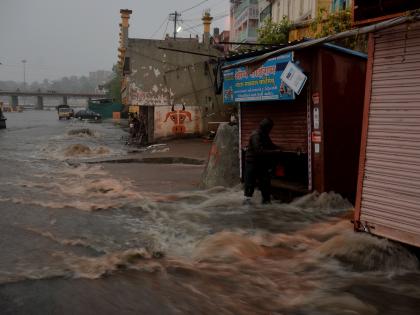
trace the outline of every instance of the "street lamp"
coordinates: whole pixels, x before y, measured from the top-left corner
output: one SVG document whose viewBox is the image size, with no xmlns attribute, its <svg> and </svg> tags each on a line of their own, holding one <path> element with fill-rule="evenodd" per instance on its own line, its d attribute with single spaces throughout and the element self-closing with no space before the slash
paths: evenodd
<svg viewBox="0 0 420 315">
<path fill-rule="evenodd" d="M 23 80 L 24 84 L 23 88 L 25 92 L 26 88 L 26 62 L 28 62 L 24 59 L 23 61 L 22 59 L 23 67 Z"/>
<path fill-rule="evenodd" d="M 23 67 L 23 81 L 24 79 L 23 90 L 25 93 L 26 89 L 26 62 L 28 62 L 24 59 L 23 61 L 22 59 Z M 23 95 L 22 99 L 23 103 L 23 107 L 25 104 L 25 98 Z"/>
</svg>

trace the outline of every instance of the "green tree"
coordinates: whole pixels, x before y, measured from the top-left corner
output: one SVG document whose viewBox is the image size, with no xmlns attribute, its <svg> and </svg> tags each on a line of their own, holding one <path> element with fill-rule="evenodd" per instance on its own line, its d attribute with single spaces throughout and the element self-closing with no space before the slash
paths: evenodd
<svg viewBox="0 0 420 315">
<path fill-rule="evenodd" d="M 258 43 L 265 44 L 284 44 L 288 43 L 289 32 L 290 32 L 292 26 L 289 20 L 284 16 L 281 22 L 277 23 L 273 22 L 271 19 L 267 19 L 263 24 L 258 30 Z"/>
<path fill-rule="evenodd" d="M 121 95 L 121 81 L 122 79 L 120 71 L 118 69 L 117 65 L 114 65 L 112 69 L 113 73 L 113 75 L 112 79 L 105 84 L 105 87 L 108 91 L 107 97 L 111 98 L 115 100 L 115 102 L 121 103 L 122 102 Z"/>
<path fill-rule="evenodd" d="M 329 12 L 325 9 L 321 9 L 318 13 L 316 18 L 312 21 L 311 25 L 311 29 L 315 38 L 325 37 L 331 35 L 343 32 L 352 29 L 352 16 L 350 10 L 342 10 L 335 12 Z M 367 40 L 366 36 L 362 35 L 342 40 L 336 43 L 347 48 L 353 49 L 365 52 L 367 51 Z"/>
<path fill-rule="evenodd" d="M 312 21 L 311 26 L 315 38 L 325 37 L 326 36 L 339 33 L 348 30 L 352 28 L 352 21 L 351 14 L 350 10 L 342 10 L 335 12 L 329 12 L 325 9 L 321 9 L 318 13 L 316 18 Z"/>
</svg>

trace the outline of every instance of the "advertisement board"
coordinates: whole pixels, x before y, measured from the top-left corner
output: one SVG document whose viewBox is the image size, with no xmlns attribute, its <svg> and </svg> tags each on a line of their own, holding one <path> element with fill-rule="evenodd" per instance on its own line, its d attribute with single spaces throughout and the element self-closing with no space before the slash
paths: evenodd
<svg viewBox="0 0 420 315">
<path fill-rule="evenodd" d="M 271 58 L 264 62 L 261 66 L 254 70 L 242 66 L 223 71 L 223 76 L 224 80 L 223 87 L 223 95 L 225 104 L 236 102 L 246 102 L 272 100 L 294 100 L 295 96 L 294 92 L 285 84 L 281 81 L 281 76 L 287 65 L 292 59 L 292 53 L 289 53 Z M 234 64 L 236 62 L 229 62 L 224 65 Z"/>
<path fill-rule="evenodd" d="M 306 75 L 294 64 L 291 62 L 289 62 L 282 74 L 281 79 L 281 80 L 297 94 L 299 95 L 307 79 Z"/>
</svg>

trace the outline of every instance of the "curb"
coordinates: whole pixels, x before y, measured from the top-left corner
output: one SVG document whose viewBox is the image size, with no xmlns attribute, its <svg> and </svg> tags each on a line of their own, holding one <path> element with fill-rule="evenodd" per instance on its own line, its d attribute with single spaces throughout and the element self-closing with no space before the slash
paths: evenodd
<svg viewBox="0 0 420 315">
<path fill-rule="evenodd" d="M 75 161 L 68 161 L 68 164 L 72 165 L 87 164 L 110 164 L 114 163 L 123 164 L 135 163 L 154 164 L 174 164 L 197 165 L 204 165 L 206 161 L 192 158 L 182 157 L 146 157 L 144 158 L 130 158 L 99 160 Z"/>
</svg>

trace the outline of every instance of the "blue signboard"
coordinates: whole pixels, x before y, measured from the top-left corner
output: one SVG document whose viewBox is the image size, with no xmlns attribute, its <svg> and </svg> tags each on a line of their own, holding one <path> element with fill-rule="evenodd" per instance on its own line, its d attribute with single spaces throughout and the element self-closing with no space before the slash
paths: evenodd
<svg viewBox="0 0 420 315">
<path fill-rule="evenodd" d="M 239 67 L 230 69 L 223 71 L 223 79 L 224 77 L 223 89 L 224 103 L 243 102 L 274 100 L 293 100 L 295 96 L 294 92 L 285 84 L 284 84 L 280 78 L 289 61 L 292 61 L 292 52 L 271 58 L 265 61 L 263 65 L 251 72 L 245 67 Z M 231 62 L 224 65 L 234 64 L 236 62 Z"/>
</svg>

